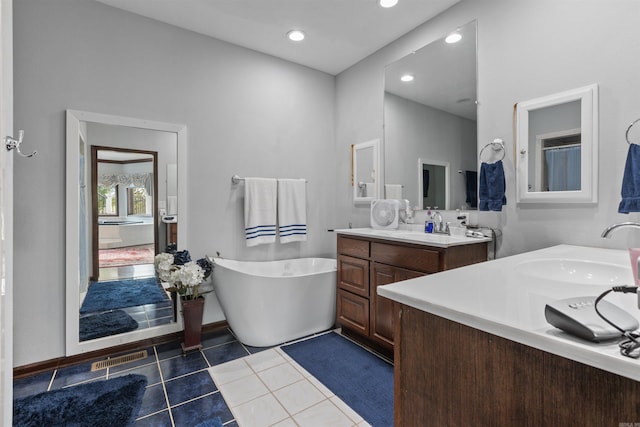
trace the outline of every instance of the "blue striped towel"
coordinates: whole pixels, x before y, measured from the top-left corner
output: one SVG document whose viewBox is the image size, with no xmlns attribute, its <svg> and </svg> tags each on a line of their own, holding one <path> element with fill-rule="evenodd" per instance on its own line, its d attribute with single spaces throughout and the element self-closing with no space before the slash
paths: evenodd
<svg viewBox="0 0 640 427">
<path fill-rule="evenodd" d="M 274 243 L 276 234 L 277 181 L 275 179 L 263 178 L 251 178 L 247 177 L 245 180 L 245 196 L 244 205 L 245 231 L 246 243 L 248 247 L 269 243 Z"/>
<path fill-rule="evenodd" d="M 279 237 L 280 243 L 286 243 L 307 240 L 306 201 L 306 181 L 303 179 L 278 179 L 278 211 Z"/>
</svg>

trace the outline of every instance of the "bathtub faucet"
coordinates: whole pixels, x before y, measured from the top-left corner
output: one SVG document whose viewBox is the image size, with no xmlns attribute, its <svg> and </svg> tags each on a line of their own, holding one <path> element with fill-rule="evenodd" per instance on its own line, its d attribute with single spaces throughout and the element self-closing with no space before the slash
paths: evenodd
<svg viewBox="0 0 640 427">
<path fill-rule="evenodd" d="M 614 231 L 620 228 L 631 227 L 640 228 L 640 223 L 632 222 L 624 222 L 620 223 L 617 223 L 610 226 L 605 229 L 601 235 L 602 238 L 610 238 L 610 234 Z"/>
</svg>

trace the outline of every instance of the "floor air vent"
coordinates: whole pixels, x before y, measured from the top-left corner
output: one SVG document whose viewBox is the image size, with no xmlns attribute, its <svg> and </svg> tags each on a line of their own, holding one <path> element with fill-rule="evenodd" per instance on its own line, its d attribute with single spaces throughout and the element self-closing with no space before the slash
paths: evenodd
<svg viewBox="0 0 640 427">
<path fill-rule="evenodd" d="M 91 371 L 96 371 L 105 369 L 129 363 L 147 358 L 148 356 L 147 350 L 137 352 L 110 358 L 105 360 L 92 363 L 91 367 Z"/>
</svg>

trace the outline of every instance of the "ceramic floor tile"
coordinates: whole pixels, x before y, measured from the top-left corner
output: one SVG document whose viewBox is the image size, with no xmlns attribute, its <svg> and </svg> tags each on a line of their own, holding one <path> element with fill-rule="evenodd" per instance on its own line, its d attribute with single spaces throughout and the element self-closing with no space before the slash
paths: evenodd
<svg viewBox="0 0 640 427">
<path fill-rule="evenodd" d="M 296 423 L 290 418 L 288 418 L 284 420 L 273 425 L 272 427 L 298 427 Z"/>
<path fill-rule="evenodd" d="M 170 405 L 173 406 L 216 391 L 217 389 L 211 377 L 207 371 L 198 372 L 174 379 L 165 382 L 166 390 Z"/>
<path fill-rule="evenodd" d="M 350 427 L 355 424 L 342 412 L 328 400 L 324 400 L 324 401 L 293 416 L 296 423 L 301 427 L 325 427 L 329 426 L 334 427 Z"/>
<path fill-rule="evenodd" d="M 246 362 L 251 366 L 254 371 L 259 372 L 264 370 L 287 362 L 275 349 L 270 349 L 252 355 L 246 358 Z"/>
<path fill-rule="evenodd" d="M 252 375 L 220 386 L 220 389 L 225 400 L 231 408 L 247 402 L 251 400 L 269 393 L 269 391 L 256 375 Z"/>
<path fill-rule="evenodd" d="M 264 370 L 258 373 L 258 375 L 261 379 L 271 391 L 274 391 L 303 379 L 302 374 L 298 371 L 289 363 L 283 363 L 283 364 Z"/>
<path fill-rule="evenodd" d="M 211 366 L 213 366 L 233 360 L 250 355 L 248 352 L 239 342 L 235 341 L 203 350 L 204 355 Z"/>
<path fill-rule="evenodd" d="M 145 418 L 137 419 L 135 423 L 135 427 L 172 427 L 171 420 L 168 409 L 159 413 L 154 414 Z"/>
<path fill-rule="evenodd" d="M 214 347 L 215 346 L 232 342 L 237 340 L 229 331 L 225 329 L 225 330 L 213 332 L 213 333 L 204 334 L 201 341 L 204 348 Z"/>
<path fill-rule="evenodd" d="M 254 375 L 253 371 L 242 358 L 215 366 L 208 370 L 214 380 L 219 386 L 236 380 L 250 375 Z"/>
<path fill-rule="evenodd" d="M 147 379 L 149 385 L 157 384 L 161 382 L 161 378 L 159 369 L 157 363 L 153 363 L 145 366 L 136 367 L 125 371 L 121 371 L 115 372 L 109 374 L 109 378 L 112 378 L 125 375 L 131 374 L 135 374 L 144 375 Z"/>
<path fill-rule="evenodd" d="M 171 408 L 175 425 L 175 427 L 192 427 L 204 421 L 209 420 L 215 417 L 219 417 L 224 424 L 234 418 L 232 414 L 220 393 L 217 392 L 198 399 L 190 401 L 180 405 Z"/>
<path fill-rule="evenodd" d="M 239 425 L 250 427 L 263 427 L 270 426 L 289 417 L 289 415 L 271 394 L 267 394 L 257 399 L 252 400 L 241 405 L 233 408 L 233 412 Z"/>
<path fill-rule="evenodd" d="M 308 381 L 303 379 L 303 380 L 287 386 L 273 393 L 278 400 L 287 411 L 291 414 L 296 414 L 326 399 L 326 397 L 315 387 Z"/>
<path fill-rule="evenodd" d="M 334 393 L 318 380 L 314 377 L 313 376 L 309 376 L 305 378 L 310 382 L 321 392 L 328 398 L 334 397 Z"/>
<path fill-rule="evenodd" d="M 167 408 L 167 407 L 164 389 L 161 384 L 156 384 L 158 385 L 148 386 L 145 390 L 140 410 L 138 414 L 138 418 L 146 416 L 163 410 Z"/>
<path fill-rule="evenodd" d="M 13 394 L 14 398 L 20 398 L 47 391 L 50 383 L 53 376 L 53 372 L 49 371 L 20 379 L 13 380 Z"/>
<path fill-rule="evenodd" d="M 91 366 L 92 362 L 88 362 L 68 367 L 57 370 L 51 389 L 52 390 L 101 378 L 105 378 L 106 374 L 106 370 L 102 370 L 94 372 L 91 371 Z"/>
<path fill-rule="evenodd" d="M 190 373 L 199 370 L 207 369 L 209 366 L 203 356 L 200 352 L 191 352 L 184 356 L 175 357 L 170 359 L 160 361 L 160 366 L 164 380 L 166 380 Z"/>
<path fill-rule="evenodd" d="M 125 364 L 109 368 L 109 373 L 111 374 L 116 372 L 125 371 L 137 367 L 156 363 L 156 358 L 153 346 L 145 349 L 147 353 L 147 358 L 141 359 L 126 363 Z M 113 358 L 119 356 L 126 355 L 139 351 L 137 350 L 135 351 L 129 351 L 115 354 L 108 357 Z"/>
<path fill-rule="evenodd" d="M 351 408 L 339 398 L 337 396 L 333 396 L 330 400 L 334 405 L 344 413 L 355 423 L 360 423 L 365 420 L 355 411 Z"/>
</svg>

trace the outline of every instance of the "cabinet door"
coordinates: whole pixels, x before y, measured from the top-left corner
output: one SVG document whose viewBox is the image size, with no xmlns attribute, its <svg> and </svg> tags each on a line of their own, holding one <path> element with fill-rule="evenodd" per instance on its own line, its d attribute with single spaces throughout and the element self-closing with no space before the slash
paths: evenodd
<svg viewBox="0 0 640 427">
<path fill-rule="evenodd" d="M 388 284 L 417 277 L 423 276 L 424 273 L 378 263 L 374 262 L 372 267 L 371 292 L 370 299 L 371 303 L 370 324 L 371 337 L 377 342 L 386 347 L 392 348 L 394 340 L 394 331 L 397 315 L 399 308 L 399 304 L 387 298 L 377 295 L 377 287 Z"/>
<path fill-rule="evenodd" d="M 344 255 L 338 255 L 338 287 L 358 295 L 365 297 L 369 297 L 369 261 Z"/>
<path fill-rule="evenodd" d="M 362 335 L 369 336 L 369 309 L 370 305 L 369 300 L 342 289 L 338 289 L 337 298 L 337 322 L 343 327 L 357 332 Z"/>
</svg>

